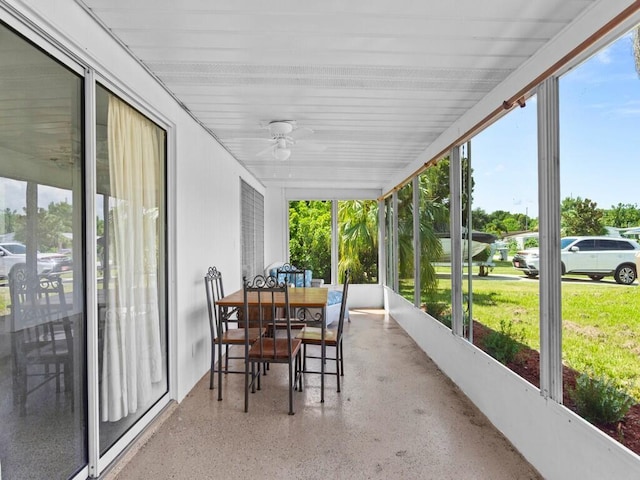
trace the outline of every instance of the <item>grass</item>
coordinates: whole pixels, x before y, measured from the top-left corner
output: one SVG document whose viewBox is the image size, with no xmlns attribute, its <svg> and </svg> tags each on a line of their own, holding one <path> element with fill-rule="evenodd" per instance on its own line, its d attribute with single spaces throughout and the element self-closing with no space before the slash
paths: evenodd
<svg viewBox="0 0 640 480">
<path fill-rule="evenodd" d="M 637 285 L 623 286 L 608 282 L 594 283 L 584 277 L 575 277 L 579 282 L 570 281 L 568 276 L 562 283 L 563 351 L 563 363 L 581 372 L 590 372 L 611 379 L 636 400 L 640 400 L 640 292 Z M 524 333 L 523 343 L 539 351 L 539 285 L 537 281 L 517 281 L 512 278 L 498 279 L 499 275 L 522 276 L 507 262 L 498 262 L 487 278 L 477 277 L 478 270 L 474 268 L 473 287 L 473 318 L 495 330 L 500 330 L 500 322 L 510 322 Z M 428 302 L 450 303 L 450 287 L 447 267 L 439 267 L 439 273 L 442 277 L 437 295 Z M 402 281 L 401 293 L 412 290 L 411 282 Z M 463 284 L 466 291 L 466 279 Z"/>
</svg>

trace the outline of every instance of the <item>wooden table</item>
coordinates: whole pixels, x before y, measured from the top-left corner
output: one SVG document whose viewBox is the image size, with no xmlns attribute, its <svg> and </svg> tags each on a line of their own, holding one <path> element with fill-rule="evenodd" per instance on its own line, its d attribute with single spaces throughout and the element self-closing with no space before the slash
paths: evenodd
<svg viewBox="0 0 640 480">
<path fill-rule="evenodd" d="M 289 288 L 289 306 L 296 309 L 300 309 L 305 312 L 312 308 L 316 308 L 320 309 L 320 316 L 307 316 L 304 321 L 315 322 L 321 321 L 321 402 L 324 402 L 324 379 L 326 352 L 325 338 L 326 320 L 326 309 L 328 301 L 328 288 L 305 287 L 299 288 Z M 221 310 L 220 315 L 223 308 L 233 309 L 237 308 L 239 309 L 244 308 L 244 291 L 241 289 L 220 299 L 216 303 Z M 249 307 L 258 305 L 258 294 L 255 292 L 250 292 L 248 299 Z M 285 307 L 284 293 L 276 294 L 275 303 L 277 307 Z M 265 293 L 262 297 L 263 304 L 271 304 L 271 296 Z M 296 320 L 302 319 L 297 317 Z"/>
</svg>

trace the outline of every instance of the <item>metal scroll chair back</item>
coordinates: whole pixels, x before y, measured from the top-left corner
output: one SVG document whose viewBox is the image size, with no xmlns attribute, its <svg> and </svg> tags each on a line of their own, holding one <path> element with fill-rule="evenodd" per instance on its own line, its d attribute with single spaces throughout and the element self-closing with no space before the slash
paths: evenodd
<svg viewBox="0 0 640 480">
<path fill-rule="evenodd" d="M 277 280 L 280 282 L 285 282 L 296 287 L 306 287 L 306 270 L 298 268 L 288 263 L 285 263 L 277 269 Z"/>
<path fill-rule="evenodd" d="M 286 262 L 277 269 L 277 281 L 286 283 L 289 285 L 300 288 L 309 286 L 311 285 L 307 285 L 307 270 L 298 268 Z M 305 309 L 300 310 L 292 309 L 291 314 L 292 317 L 303 322 L 309 320 L 309 311 Z M 294 328 L 302 328 L 304 325 L 299 322 L 294 323 Z"/>
<path fill-rule="evenodd" d="M 47 384 L 50 380 L 55 380 L 57 393 L 61 391 L 60 378 L 64 380 L 65 394 L 70 397 L 71 408 L 73 411 L 73 337 L 72 326 L 62 280 L 59 276 L 30 276 L 28 271 L 18 265 L 9 272 L 9 283 L 11 303 L 11 331 L 12 341 L 14 404 L 19 406 L 20 415 L 26 415 L 27 396 Z"/>
<path fill-rule="evenodd" d="M 219 321 L 218 309 L 216 307 L 216 301 L 224 297 L 224 291 L 221 272 L 214 266 L 209 268 L 207 273 L 204 278 L 205 280 L 205 287 L 207 299 L 207 303 L 211 336 L 214 339 L 217 333 L 221 328 Z M 221 322 L 226 326 L 228 326 L 228 321 Z"/>
<path fill-rule="evenodd" d="M 218 307 L 217 302 L 224 297 L 222 274 L 215 266 L 209 268 L 204 278 L 211 336 L 210 390 L 214 388 L 214 375 L 218 372 L 218 400 L 222 400 L 222 374 L 232 373 L 245 374 L 245 369 L 232 370 L 229 366 L 229 360 L 245 360 L 246 351 L 239 355 L 231 356 L 230 347 L 234 346 L 243 347 L 245 343 L 245 329 L 251 343 L 265 332 L 255 328 L 244 329 L 244 325 L 238 324 L 238 308 Z M 224 349 L 224 367 L 222 363 L 223 347 Z M 218 354 L 216 363 L 216 346 Z M 239 328 L 229 328 L 235 326 Z"/>
<path fill-rule="evenodd" d="M 327 328 L 325 332 L 325 346 L 334 348 L 335 356 L 326 356 L 327 360 L 335 361 L 336 368 L 334 372 L 325 372 L 325 374 L 336 375 L 337 381 L 337 392 L 341 391 L 340 377 L 344 375 L 343 329 L 345 319 L 347 312 L 347 303 L 349 284 L 350 284 L 351 272 L 347 269 L 344 276 L 344 280 L 341 304 L 337 328 Z M 322 372 L 307 366 L 307 359 L 321 359 L 321 356 L 311 354 L 307 352 L 307 347 L 311 345 L 321 346 L 322 340 L 321 333 L 322 335 L 321 327 L 310 326 L 306 326 L 298 333 L 297 338 L 303 341 L 303 365 L 301 371 L 303 373 L 308 373 L 317 374 Z"/>
<path fill-rule="evenodd" d="M 296 383 L 299 364 L 301 342 L 292 335 L 288 284 L 283 282 L 279 283 L 276 277 L 259 275 L 250 281 L 244 278 L 244 307 L 245 317 L 257 323 L 258 328 L 275 332 L 278 323 L 278 333 L 272 337 L 261 336 L 251 346 L 249 337 L 245 334 L 245 345 L 248 350 L 245 378 L 245 412 L 248 410 L 249 387 L 255 393 L 256 387 L 260 390 L 260 364 L 282 363 L 288 365 L 289 373 L 289 414 L 294 415 L 293 392 Z M 284 318 L 278 318 L 281 311 Z"/>
</svg>

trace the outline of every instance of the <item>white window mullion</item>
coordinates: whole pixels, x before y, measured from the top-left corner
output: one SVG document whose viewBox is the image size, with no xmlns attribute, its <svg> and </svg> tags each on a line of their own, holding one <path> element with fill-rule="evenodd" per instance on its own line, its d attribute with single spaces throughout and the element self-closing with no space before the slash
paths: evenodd
<svg viewBox="0 0 640 480">
<path fill-rule="evenodd" d="M 421 300 L 421 252 L 420 205 L 419 176 L 414 176 L 412 182 L 413 204 L 413 235 L 414 267 L 414 305 L 419 308 Z"/>
<path fill-rule="evenodd" d="M 397 294 L 400 290 L 399 285 L 399 241 L 398 202 L 398 195 L 397 190 L 394 190 L 392 197 L 392 230 L 393 234 L 392 237 L 393 261 L 391 266 L 392 280 L 393 280 L 392 287 Z"/>
<path fill-rule="evenodd" d="M 386 228 L 385 214 L 386 208 L 385 200 L 378 200 L 378 277 L 379 285 L 387 285 L 387 254 L 388 254 L 385 242 L 386 236 L 387 235 Z"/>
<path fill-rule="evenodd" d="M 451 150 L 450 159 L 450 228 L 451 258 L 452 331 L 455 335 L 464 336 L 464 317 L 462 287 L 462 253 L 461 230 L 462 222 L 461 207 L 462 181 L 460 151 L 460 147 L 455 147 Z"/>
<path fill-rule="evenodd" d="M 96 110 L 95 75 L 93 70 L 89 69 L 86 73 L 84 82 L 85 110 L 85 172 L 86 236 L 85 265 L 89 266 L 86 270 L 86 287 L 87 377 L 88 406 L 87 415 L 88 437 L 88 464 L 90 477 L 98 477 L 100 473 L 99 466 L 100 449 L 99 440 L 99 423 L 98 330 L 97 269 L 93 266 L 97 265 L 96 189 Z"/>
<path fill-rule="evenodd" d="M 560 169 L 559 146 L 559 112 L 558 81 L 557 77 L 550 77 L 539 85 L 537 97 L 538 133 L 538 171 L 539 211 L 540 279 L 539 283 L 540 305 L 540 394 L 562 404 L 562 358 L 561 286 L 560 229 Z"/>
<path fill-rule="evenodd" d="M 331 234 L 331 280 L 332 284 L 337 285 L 339 282 L 339 252 L 338 207 L 338 200 L 331 200 L 331 219 L 332 223 Z"/>
</svg>

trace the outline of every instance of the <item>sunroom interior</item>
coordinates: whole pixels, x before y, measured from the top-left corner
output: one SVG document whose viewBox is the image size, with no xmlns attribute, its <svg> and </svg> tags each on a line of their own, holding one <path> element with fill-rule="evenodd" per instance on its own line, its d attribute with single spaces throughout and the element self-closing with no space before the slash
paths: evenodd
<svg viewBox="0 0 640 480">
<path fill-rule="evenodd" d="M 638 87 L 640 2 L 625 0 L 443 2 L 371 1 L 317 4 L 245 2 L 69 0 L 59 2 L 8 0 L 0 2 L 0 245 L 24 244 L 22 257 L 0 256 L 0 478 L 93 478 L 105 473 L 170 404 L 181 403 L 209 370 L 211 351 L 203 279 L 210 265 L 224 271 L 225 291 L 240 290 L 244 277 L 262 274 L 269 265 L 293 260 L 289 207 L 296 202 L 324 202 L 329 212 L 325 285 L 338 287 L 346 264 L 340 236 L 342 205 L 356 200 L 373 204 L 375 271 L 349 287 L 349 308 L 382 308 L 461 390 L 544 478 L 634 478 L 640 471 L 640 456 L 564 406 L 563 363 L 586 372 L 593 368 L 592 352 L 568 350 L 575 337 L 598 336 L 561 302 L 575 293 L 559 274 L 560 206 L 565 197 L 595 196 L 603 185 L 618 195 L 611 205 L 634 202 L 620 192 L 634 192 L 637 149 Z M 499 275 L 480 275 L 465 247 L 465 232 L 474 230 L 476 209 L 515 211 L 538 233 L 542 274 L 536 282 L 513 281 L 506 290 L 530 299 L 498 315 L 492 306 L 510 303 L 495 288 Z M 63 279 L 65 312 L 55 319 L 73 333 L 61 343 L 63 329 L 51 334 L 51 348 L 65 346 L 52 358 L 26 348 L 26 332 L 36 327 L 32 317 L 21 317 L 15 284 L 54 275 Z M 474 345 L 474 329 L 484 325 L 498 330 L 501 320 L 519 326 L 526 310 L 534 314 L 526 342 L 540 354 L 536 386 L 504 366 Z M 640 395 L 640 378 L 622 368 L 638 360 L 638 340 L 628 335 L 619 354 L 618 380 Z M 451 241 L 448 261 L 436 262 L 421 219 L 427 211 L 432 227 L 439 221 Z M 637 307 L 635 284 L 623 286 L 604 280 L 602 286 L 621 292 L 611 308 Z M 35 444 L 40 452 L 38 463 L 28 449 Z"/>
</svg>

